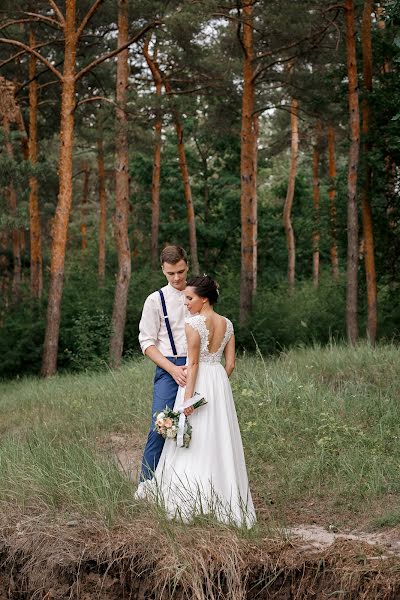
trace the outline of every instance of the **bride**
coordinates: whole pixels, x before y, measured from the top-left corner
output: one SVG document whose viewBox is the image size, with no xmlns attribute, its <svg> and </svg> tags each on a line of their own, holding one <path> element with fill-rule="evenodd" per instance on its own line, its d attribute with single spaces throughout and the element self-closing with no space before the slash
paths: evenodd
<svg viewBox="0 0 400 600">
<path fill-rule="evenodd" d="M 249 486 L 241 438 L 229 378 L 235 366 L 235 346 L 233 326 L 228 319 L 217 314 L 212 307 L 218 299 L 218 288 L 216 282 L 208 276 L 198 276 L 189 280 L 185 292 L 186 304 L 191 316 L 185 320 L 185 331 L 188 345 L 187 376 L 187 388 L 179 388 L 173 410 L 178 410 L 184 401 L 190 398 L 197 392 L 207 400 L 207 404 L 195 410 L 191 407 L 184 410 L 193 429 L 189 448 L 178 447 L 175 440 L 167 439 L 153 478 L 140 483 L 136 494 L 136 498 L 152 498 L 164 507 L 169 517 L 187 522 L 197 515 L 211 514 L 220 521 L 250 528 L 255 522 L 256 518 Z M 225 361 L 225 367 L 220 363 L 223 354 Z"/>
</svg>

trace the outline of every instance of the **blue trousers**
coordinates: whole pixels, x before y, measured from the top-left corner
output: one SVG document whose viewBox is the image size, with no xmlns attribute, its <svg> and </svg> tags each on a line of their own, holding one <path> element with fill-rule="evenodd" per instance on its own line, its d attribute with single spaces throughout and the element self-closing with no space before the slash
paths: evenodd
<svg viewBox="0 0 400 600">
<path fill-rule="evenodd" d="M 154 380 L 151 425 L 143 457 L 140 478 L 140 482 L 152 477 L 158 463 L 165 441 L 163 437 L 154 430 L 155 420 L 154 414 L 160 412 L 167 406 L 173 408 L 178 389 L 178 385 L 172 377 L 164 370 L 157 366 Z M 186 357 L 167 357 L 169 360 L 179 366 L 185 365 L 186 361 Z"/>
</svg>

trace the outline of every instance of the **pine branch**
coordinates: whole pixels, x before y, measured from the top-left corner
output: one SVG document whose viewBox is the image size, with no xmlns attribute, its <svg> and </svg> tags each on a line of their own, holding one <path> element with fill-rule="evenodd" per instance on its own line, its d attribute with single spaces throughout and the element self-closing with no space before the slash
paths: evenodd
<svg viewBox="0 0 400 600">
<path fill-rule="evenodd" d="M 2 30 L 14 25 L 22 24 L 30 22 L 32 22 L 32 20 L 30 19 L 14 19 L 16 20 L 11 20 L 6 22 L 1 25 L 0 26 L 0 30 Z"/>
<path fill-rule="evenodd" d="M 331 22 L 327 26 L 315 33 L 295 41 L 285 46 L 266 52 L 257 55 L 255 60 L 268 57 L 297 47 L 306 41 L 311 41 L 314 46 L 320 43 L 329 29 Z M 261 74 L 277 64 L 286 63 L 304 54 L 301 52 L 288 58 L 280 58 L 264 66 L 259 65 L 254 73 L 253 80 L 257 80 Z"/>
<path fill-rule="evenodd" d="M 157 20 L 146 26 L 127 42 L 113 51 L 106 54 L 100 57 L 85 67 L 78 73 L 76 74 L 75 79 L 77 81 L 94 68 L 103 62 L 115 56 L 127 48 L 131 45 L 139 40 L 148 31 L 154 27 L 161 24 L 161 22 Z"/>
<path fill-rule="evenodd" d="M 113 105 L 116 105 L 116 103 L 108 98 L 104 96 L 95 96 L 85 99 L 84 99 L 78 102 L 75 107 L 76 108 L 81 105 L 89 102 L 98 101 L 96 100 L 104 101 Z"/>
<path fill-rule="evenodd" d="M 29 15 L 27 16 L 33 17 L 34 20 L 42 21 L 59 29 L 62 29 L 61 24 L 55 19 L 36 13 L 25 11 L 24 10 L 24 14 Z"/>
<path fill-rule="evenodd" d="M 213 12 L 212 11 L 211 16 L 216 17 L 221 17 L 238 24 L 238 27 L 240 27 L 246 22 L 239 16 L 236 17 L 230 14 L 223 12 Z M 265 30 L 255 27 L 253 23 L 252 25 L 248 24 L 248 26 L 252 28 L 254 32 L 263 33 L 264 31 Z"/>
<path fill-rule="evenodd" d="M 328 30 L 331 23 L 322 29 L 310 35 L 306 36 L 287 45 L 265 52 L 258 54 L 255 58 L 256 60 L 271 56 L 274 54 L 280 53 L 286 50 L 291 49 L 305 42 L 305 41 L 318 39 L 319 37 L 324 35 Z"/>
<path fill-rule="evenodd" d="M 328 12 L 334 10 L 345 10 L 346 8 L 345 4 L 336 4 L 330 6 L 325 9 L 324 8 L 324 12 Z"/>
<path fill-rule="evenodd" d="M 145 39 L 143 50 L 144 56 L 153 76 L 154 82 L 160 84 L 162 83 L 162 79 L 159 68 L 157 64 L 155 56 L 151 57 L 148 50 L 149 46 L 149 43 L 151 39 L 151 34 L 150 37 Z"/>
<path fill-rule="evenodd" d="M 50 62 L 39 53 L 35 50 L 29 46 L 19 41 L 5 38 L 0 38 L 0 44 L 2 43 L 15 46 L 24 49 L 24 51 L 29 53 L 36 57 L 39 60 L 61 80 L 64 79 L 62 75 Z"/>
<path fill-rule="evenodd" d="M 18 86 L 16 94 L 18 95 L 24 88 L 34 81 L 38 81 L 40 76 L 47 72 L 47 68 L 42 70 L 36 73 L 35 77 L 29 79 L 23 83 L 22 83 Z M 42 84 L 38 85 L 38 89 L 42 89 L 47 86 L 52 85 L 54 85 L 54 83 L 59 83 L 59 81 L 57 80 L 52 80 L 52 81 L 45 83 L 47 84 Z M 62 60 L 55 64 L 55 68 L 59 67 L 58 66 L 63 64 L 63 60 Z"/>
<path fill-rule="evenodd" d="M 9 58 L 5 60 L 0 63 L 0 71 L 2 67 L 5 66 L 11 62 L 12 62 L 25 54 L 25 51 L 23 50 L 13 55 Z"/>
<path fill-rule="evenodd" d="M 78 40 L 83 32 L 88 23 L 100 5 L 104 0 L 95 0 L 94 4 L 92 6 L 87 13 L 83 19 L 77 31 L 76 38 Z"/>
<path fill-rule="evenodd" d="M 60 23 L 64 28 L 65 25 L 65 20 L 64 16 L 54 0 L 48 0 L 55 13 L 57 16 Z"/>
<path fill-rule="evenodd" d="M 169 89 L 169 91 L 166 91 L 166 96 L 186 95 L 189 94 L 197 93 L 210 88 L 219 88 L 214 83 L 202 86 L 195 88 L 184 90 L 173 90 Z"/>
</svg>

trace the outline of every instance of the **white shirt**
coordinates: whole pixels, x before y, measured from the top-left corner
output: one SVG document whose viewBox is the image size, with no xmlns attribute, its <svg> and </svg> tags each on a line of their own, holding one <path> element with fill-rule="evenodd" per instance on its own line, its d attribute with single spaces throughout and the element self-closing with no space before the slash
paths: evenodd
<svg viewBox="0 0 400 600">
<path fill-rule="evenodd" d="M 165 356 L 173 356 L 173 352 L 171 346 L 163 314 L 160 296 L 159 292 L 157 291 L 149 295 L 145 301 L 139 326 L 139 341 L 143 354 L 149 346 L 154 345 Z M 183 291 L 177 290 L 169 284 L 161 288 L 164 295 L 169 320 L 177 352 L 177 356 L 182 357 L 186 356 L 187 352 L 187 346 L 185 332 L 185 317 L 190 316 L 184 303 L 185 297 Z"/>
</svg>

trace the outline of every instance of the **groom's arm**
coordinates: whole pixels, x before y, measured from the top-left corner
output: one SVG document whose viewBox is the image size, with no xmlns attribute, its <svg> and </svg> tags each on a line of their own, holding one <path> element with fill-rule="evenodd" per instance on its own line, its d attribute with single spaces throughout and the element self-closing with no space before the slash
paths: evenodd
<svg viewBox="0 0 400 600">
<path fill-rule="evenodd" d="M 158 304 L 153 295 L 151 295 L 145 301 L 139 326 L 139 342 L 143 353 L 158 366 L 168 372 L 178 385 L 182 387 L 186 385 L 186 366 L 178 366 L 172 363 L 160 352 L 156 346 L 158 338 L 160 326 L 160 318 L 158 310 Z"/>
</svg>

